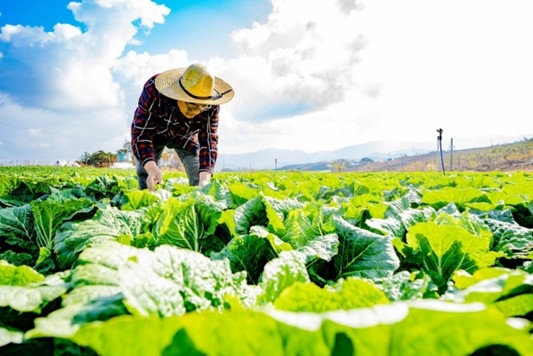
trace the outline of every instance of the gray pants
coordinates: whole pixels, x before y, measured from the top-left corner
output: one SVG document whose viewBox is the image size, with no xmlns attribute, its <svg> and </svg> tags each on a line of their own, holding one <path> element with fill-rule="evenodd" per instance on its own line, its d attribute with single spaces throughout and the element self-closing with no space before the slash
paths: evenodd
<svg viewBox="0 0 533 356">
<path fill-rule="evenodd" d="M 193 186 L 197 186 L 199 183 L 199 160 L 198 156 L 188 151 L 175 149 L 175 150 L 183 165 L 185 169 L 187 176 L 189 180 L 189 185 Z M 136 163 L 136 167 L 137 177 L 139 189 L 147 189 L 147 184 L 146 182 L 148 174 L 145 169 L 137 159 Z M 158 164 L 162 154 L 164 147 L 162 149 L 155 148 L 156 157 L 156 161 Z"/>
</svg>

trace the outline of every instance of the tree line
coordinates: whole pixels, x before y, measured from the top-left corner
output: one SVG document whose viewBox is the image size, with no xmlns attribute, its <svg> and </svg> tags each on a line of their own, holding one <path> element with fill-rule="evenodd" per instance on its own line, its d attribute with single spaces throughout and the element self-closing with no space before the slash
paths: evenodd
<svg viewBox="0 0 533 356">
<path fill-rule="evenodd" d="M 110 167 L 113 163 L 117 161 L 117 154 L 103 151 L 104 150 L 100 150 L 92 153 L 85 152 L 80 158 L 77 163 L 83 166 L 104 167 Z M 120 150 L 116 152 L 119 153 Z"/>
</svg>

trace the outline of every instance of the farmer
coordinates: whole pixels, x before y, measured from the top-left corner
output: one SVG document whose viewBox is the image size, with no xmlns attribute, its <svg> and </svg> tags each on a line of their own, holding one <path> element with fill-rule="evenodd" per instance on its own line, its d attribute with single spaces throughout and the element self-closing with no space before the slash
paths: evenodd
<svg viewBox="0 0 533 356">
<path fill-rule="evenodd" d="M 208 184 L 214 171 L 217 156 L 218 128 L 220 105 L 228 102 L 235 96 L 231 86 L 223 80 L 210 74 L 207 68 L 199 64 L 193 64 L 188 67 L 171 69 L 153 76 L 145 83 L 136 108 L 131 128 L 131 142 L 133 154 L 136 158 L 136 169 L 139 188 L 153 191 L 156 184 L 163 183 L 163 175 L 158 164 L 165 147 L 175 150 L 183 164 L 191 186 L 202 186 Z"/>
</svg>

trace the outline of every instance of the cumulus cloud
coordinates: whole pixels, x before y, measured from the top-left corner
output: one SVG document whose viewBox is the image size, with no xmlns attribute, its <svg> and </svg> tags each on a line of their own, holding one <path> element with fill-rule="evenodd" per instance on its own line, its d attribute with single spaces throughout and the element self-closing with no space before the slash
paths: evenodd
<svg viewBox="0 0 533 356">
<path fill-rule="evenodd" d="M 170 49 L 167 53 L 154 55 L 131 50 L 124 52 L 127 46 L 136 43 L 136 34 L 140 31 L 148 31 L 158 24 L 163 24 L 170 8 L 147 0 L 117 0 L 95 1 L 70 2 L 68 7 L 80 25 L 56 24 L 49 33 L 42 28 L 19 25 L 7 25 L 1 28 L 0 40 L 10 44 L 9 60 L 18 63 L 16 72 L 0 74 L 3 83 L 15 83 L 8 88 L 0 83 L 0 92 L 9 92 L 9 96 L 0 107 L 1 112 L 18 124 L 13 129 L 14 134 L 0 153 L 0 159 L 10 155 L 9 148 L 26 149 L 29 155 L 45 156 L 46 150 L 77 150 L 76 157 L 82 152 L 106 147 L 105 142 L 119 148 L 127 135 L 130 120 L 143 83 L 153 74 L 172 67 L 187 66 L 191 61 L 187 52 L 179 48 Z M 285 137 L 294 125 L 282 124 L 287 120 L 298 122 L 305 113 L 311 113 L 343 100 L 354 85 L 353 70 L 364 42 L 359 31 L 345 31 L 353 25 L 359 5 L 354 1 L 286 0 L 273 0 L 271 12 L 264 22 L 236 30 L 231 35 L 236 52 L 233 58 L 208 58 L 203 60 L 216 74 L 230 81 L 237 94 L 234 101 L 226 108 L 221 133 L 234 138 L 226 142 L 237 143 L 244 132 L 263 137 Z M 16 143 L 22 137 L 32 135 L 34 149 L 41 148 L 39 153 Z M 85 142 L 84 147 L 77 147 L 71 142 Z"/>
<path fill-rule="evenodd" d="M 68 6 L 78 21 L 86 25 L 85 30 L 66 24 L 56 24 L 52 32 L 45 32 L 42 27 L 33 27 L 17 25 L 7 25 L 1 28 L 0 39 L 11 44 L 10 60 L 20 62 L 20 69 L 16 74 L 22 84 L 14 90 L 10 87 L 10 94 L 15 102 L 27 107 L 39 107 L 62 111 L 74 111 L 87 110 L 96 107 L 116 107 L 120 99 L 120 89 L 113 80 L 111 69 L 115 61 L 120 57 L 128 43 L 133 40 L 138 28 L 132 23 L 139 19 L 139 23 L 150 29 L 156 23 L 162 23 L 164 16 L 170 12 L 167 7 L 145 0 L 126 1 L 122 0 L 94 1 L 79 2 L 71 2 Z M 14 74 L 3 73 L 3 78 Z M 4 84 L 0 89 L 6 89 Z"/>
<path fill-rule="evenodd" d="M 128 112 L 128 119 L 132 115 L 138 100 L 139 95 L 145 82 L 153 75 L 168 69 L 178 67 L 185 67 L 189 65 L 191 61 L 186 51 L 177 49 L 172 49 L 166 53 L 154 55 L 145 52 L 141 53 L 133 51 L 129 51 L 115 62 L 112 68 L 114 79 L 120 86 L 121 94 L 123 96 Z"/>
<path fill-rule="evenodd" d="M 358 6 L 353 2 L 293 0 L 273 0 L 272 11 L 265 23 L 254 23 L 252 27 L 235 31 L 231 36 L 240 55 L 231 65 L 235 67 L 231 75 L 236 86 L 245 88 L 259 99 L 252 108 L 243 109 L 247 102 L 237 99 L 236 108 L 243 107 L 242 120 L 259 121 L 291 115 L 298 109 L 301 113 L 317 109 L 342 100 L 348 88 L 354 84 L 352 68 L 358 61 L 358 52 L 363 48 L 364 40 L 359 32 L 352 30 Z M 249 100 L 250 96 L 246 95 L 242 97 Z"/>
<path fill-rule="evenodd" d="M 109 149 L 124 140 L 127 124 L 125 113 L 127 105 L 122 86 L 114 78 L 113 68 L 128 44 L 135 41 L 135 35 L 141 29 L 150 29 L 156 24 L 163 23 L 170 10 L 165 6 L 146 0 L 117 0 L 97 1 L 85 0 L 81 2 L 71 2 L 68 6 L 76 19 L 85 26 L 81 28 L 68 24 L 56 24 L 51 32 L 46 32 L 43 28 L 18 25 L 5 25 L 0 30 L 0 40 L 9 44 L 8 56 L 1 59 L 10 63 L 12 70 L 0 72 L 0 92 L 4 93 L 0 108 L 0 115 L 3 119 L 16 124 L 0 155 L 0 159 L 23 154 L 33 157 L 45 157 L 47 149 L 72 157 L 77 157 L 86 148 Z M 25 145 L 19 144 L 21 137 L 32 136 L 32 143 Z M 78 142 L 83 142 L 86 147 L 78 147 Z"/>
<path fill-rule="evenodd" d="M 0 148 L 0 161 L 5 162 L 16 160 L 44 161 L 51 160 L 73 160 L 79 158 L 83 152 L 94 152 L 101 149 L 111 150 L 120 148 L 120 143 L 124 141 L 124 125 L 122 113 L 116 109 L 109 109 L 98 111 L 91 111 L 86 113 L 80 112 L 76 114 L 56 112 L 47 109 L 35 108 L 24 108 L 12 102 L 5 95 L 0 95 L 0 106 L 3 144 Z"/>
<path fill-rule="evenodd" d="M 187 66 L 193 61 L 203 62 L 217 75 L 228 81 L 235 89 L 235 99 L 224 105 L 220 127 L 220 148 L 223 153 L 247 152 L 269 147 L 307 150 L 332 149 L 376 139 L 416 139 L 421 131 L 433 138 L 436 127 L 444 123 L 446 135 L 455 129 L 470 132 L 515 132 L 517 127 L 533 132 L 530 122 L 533 74 L 527 34 L 533 33 L 530 18 L 532 4 L 513 2 L 503 9 L 496 0 L 453 1 L 431 5 L 424 0 L 365 2 L 364 6 L 357 0 L 271 0 L 271 12 L 258 21 L 229 33 L 234 53 L 226 58 L 219 56 L 195 59 L 179 44 L 166 43 L 166 49 L 157 54 L 140 51 L 135 45 L 156 26 L 163 26 L 170 9 L 151 0 L 81 0 L 68 5 L 79 24 L 56 24 L 50 32 L 41 27 L 7 24 L 0 28 L 0 63 L 10 70 L 0 70 L 0 123 L 2 127 L 0 162 L 15 157 L 53 160 L 79 158 L 83 152 L 120 149 L 129 135 L 129 124 L 143 84 L 151 75 L 169 68 Z M 519 123 L 497 126 L 487 125 L 491 116 L 509 124 L 508 117 L 521 118 Z"/>
</svg>

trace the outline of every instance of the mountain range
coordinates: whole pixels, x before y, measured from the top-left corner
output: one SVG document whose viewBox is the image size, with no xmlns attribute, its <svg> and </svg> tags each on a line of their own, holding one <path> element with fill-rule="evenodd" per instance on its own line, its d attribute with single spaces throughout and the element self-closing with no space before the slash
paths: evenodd
<svg viewBox="0 0 533 356">
<path fill-rule="evenodd" d="M 297 165 L 324 162 L 330 162 L 342 159 L 355 162 L 365 159 L 370 159 L 374 161 L 382 161 L 403 156 L 410 156 L 439 151 L 438 140 L 434 142 L 412 142 L 376 141 L 353 145 L 330 151 L 325 150 L 314 152 L 306 152 L 302 150 L 294 150 L 269 148 L 256 151 L 238 154 L 228 154 L 220 153 L 217 162 L 217 171 L 234 171 L 288 169 Z M 461 140 L 461 149 L 491 146 L 497 144 L 514 142 L 523 139 L 523 137 L 493 137 Z M 443 150 L 450 150 L 451 142 L 443 143 Z"/>
</svg>

